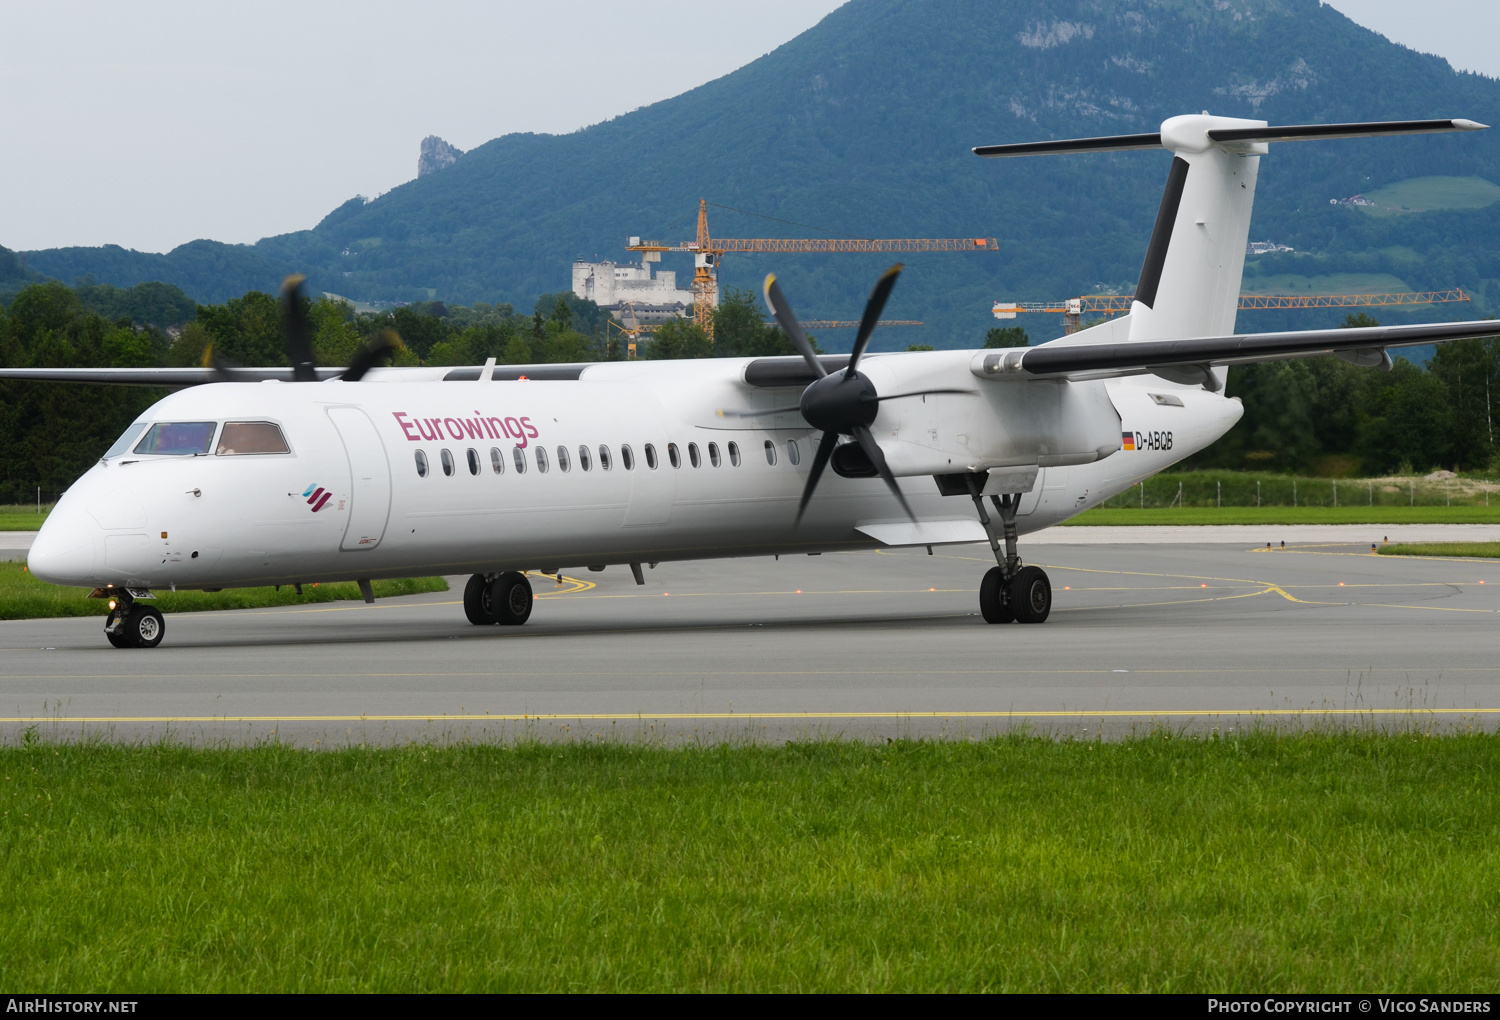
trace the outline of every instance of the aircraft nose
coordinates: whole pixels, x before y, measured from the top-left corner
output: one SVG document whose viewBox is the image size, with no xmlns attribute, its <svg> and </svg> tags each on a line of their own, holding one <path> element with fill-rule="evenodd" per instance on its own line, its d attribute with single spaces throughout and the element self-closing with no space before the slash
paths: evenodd
<svg viewBox="0 0 1500 1020">
<path fill-rule="evenodd" d="M 81 586 L 93 586 L 98 542 L 102 533 L 95 521 L 85 513 L 59 506 L 47 518 L 29 550 L 27 561 L 29 571 L 38 578 L 51 583 Z"/>
</svg>

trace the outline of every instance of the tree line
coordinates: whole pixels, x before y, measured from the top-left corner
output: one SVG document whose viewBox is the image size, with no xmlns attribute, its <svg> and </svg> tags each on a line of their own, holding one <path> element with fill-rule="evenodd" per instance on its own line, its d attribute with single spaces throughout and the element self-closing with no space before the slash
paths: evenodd
<svg viewBox="0 0 1500 1020">
<path fill-rule="evenodd" d="M 1229 434 L 1186 466 L 1344 475 L 1430 469 L 1485 470 L 1496 462 L 1494 403 L 1500 396 L 1500 340 L 1492 338 L 1441 345 L 1426 366 L 1399 359 L 1390 374 L 1356 367 L 1330 357 L 1235 368 L 1227 392 L 1243 400 L 1245 416 Z M 201 365 L 211 356 L 242 365 L 286 365 L 281 309 L 274 296 L 255 291 L 217 305 L 199 305 L 171 285 L 100 286 L 86 280 L 74 288 L 52 281 L 25 285 L 0 312 L 0 364 L 12 367 L 133 367 Z M 503 303 L 456 306 L 433 301 L 367 314 L 326 296 L 307 302 L 316 362 L 341 366 L 382 330 L 395 330 L 405 342 L 396 364 L 473 365 L 492 357 L 502 364 L 608 361 L 626 358 L 629 339 L 602 307 L 566 292 L 541 295 L 528 316 Z M 132 420 L 167 391 L 141 388 L 0 382 L 0 502 L 26 502 L 39 486 L 46 494 L 62 491 L 97 458 Z M 650 359 L 791 355 L 796 351 L 749 291 L 729 289 L 714 313 L 714 342 L 690 320 L 671 320 L 639 340 L 637 356 Z M 987 347 L 1025 346 L 1024 329 L 992 328 L 984 339 Z M 1346 325 L 1376 325 L 1369 316 L 1355 315 Z"/>
</svg>

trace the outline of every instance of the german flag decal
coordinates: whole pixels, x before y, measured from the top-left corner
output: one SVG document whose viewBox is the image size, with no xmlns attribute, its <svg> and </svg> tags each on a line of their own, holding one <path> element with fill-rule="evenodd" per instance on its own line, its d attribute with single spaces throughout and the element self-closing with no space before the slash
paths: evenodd
<svg viewBox="0 0 1500 1020">
<path fill-rule="evenodd" d="M 1136 450 L 1135 434 L 1132 432 L 1122 432 L 1122 449 L 1128 452 Z"/>
</svg>

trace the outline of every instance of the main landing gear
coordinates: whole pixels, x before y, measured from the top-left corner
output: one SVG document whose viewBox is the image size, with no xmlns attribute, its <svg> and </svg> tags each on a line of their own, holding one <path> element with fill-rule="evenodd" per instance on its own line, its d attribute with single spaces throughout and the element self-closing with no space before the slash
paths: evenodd
<svg viewBox="0 0 1500 1020">
<path fill-rule="evenodd" d="M 464 595 L 464 609 L 469 622 L 476 625 L 523 625 L 531 614 L 533 597 L 531 585 L 524 574 L 512 571 L 497 575 L 473 574 L 467 583 Z"/>
<path fill-rule="evenodd" d="M 1050 613 L 1052 598 L 1050 581 L 1043 570 L 1035 566 L 1023 566 L 1017 551 L 1016 515 L 1021 495 L 1011 494 L 989 497 L 1000 519 L 1001 534 L 997 535 L 996 527 L 986 510 L 978 479 L 971 476 L 966 479 L 971 496 L 998 563 L 987 572 L 981 583 L 979 594 L 981 614 L 987 623 L 1043 623 Z"/>
<path fill-rule="evenodd" d="M 117 648 L 153 648 L 160 644 L 164 635 L 164 618 L 162 613 L 152 606 L 138 604 L 132 591 L 121 589 L 106 620 L 104 632 L 111 645 Z"/>
</svg>

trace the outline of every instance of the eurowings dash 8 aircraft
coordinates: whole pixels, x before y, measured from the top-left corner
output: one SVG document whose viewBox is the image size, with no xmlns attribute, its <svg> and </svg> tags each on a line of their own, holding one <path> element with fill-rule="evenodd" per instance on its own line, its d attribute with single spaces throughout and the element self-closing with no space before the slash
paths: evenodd
<svg viewBox="0 0 1500 1020">
<path fill-rule="evenodd" d="M 29 570 L 47 582 L 88 587 L 114 601 L 104 631 L 115 647 L 155 647 L 165 631 L 150 591 L 355 580 L 371 602 L 370 579 L 468 572 L 465 612 L 474 625 L 524 624 L 534 602 L 525 570 L 628 565 L 641 584 L 643 562 L 988 541 L 996 560 L 979 585 L 979 606 L 987 623 L 1044 622 L 1053 601 L 1048 577 L 1018 555 L 1018 536 L 1060 523 L 1217 440 L 1241 417 L 1241 404 L 1223 393 L 1231 365 L 1332 353 L 1359 365 L 1390 370 L 1388 349 L 1494 334 L 1492 321 L 1233 335 L 1259 160 L 1274 142 L 1481 129 L 1471 120 L 1444 120 L 1279 127 L 1204 114 L 1169 118 L 1158 133 L 988 146 L 973 150 L 985 158 L 1166 148 L 1173 160 L 1129 315 L 1028 349 L 864 354 L 900 266 L 886 272 L 872 293 L 850 356 L 815 356 L 774 276 L 766 280 L 766 301 L 802 357 L 457 368 L 384 368 L 376 345 L 345 370 L 314 368 L 295 277 L 284 288 L 290 368 L 116 369 L 2 369 L 0 378 L 181 387 L 146 411 L 61 498 L 29 550 Z"/>
</svg>

